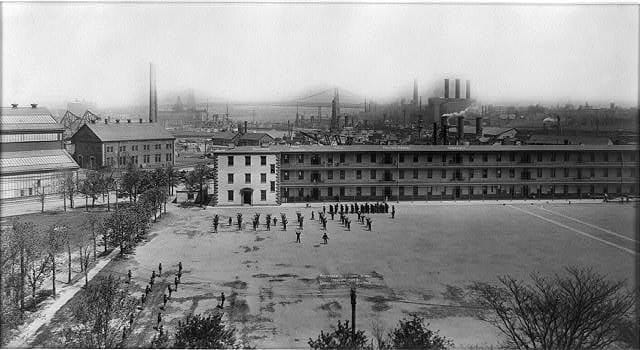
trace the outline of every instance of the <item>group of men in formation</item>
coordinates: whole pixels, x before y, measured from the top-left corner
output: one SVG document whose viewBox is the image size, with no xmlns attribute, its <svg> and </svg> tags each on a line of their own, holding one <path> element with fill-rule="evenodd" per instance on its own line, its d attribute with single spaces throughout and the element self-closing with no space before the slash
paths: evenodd
<svg viewBox="0 0 640 350">
<path fill-rule="evenodd" d="M 366 214 L 388 213 L 391 209 L 391 216 L 395 219 L 395 206 L 389 206 L 387 202 L 365 203 L 356 203 L 349 204 L 341 204 L 337 203 L 328 205 L 328 213 L 334 221 L 335 215 L 339 214 L 341 223 L 347 230 L 351 231 L 351 220 L 347 214 L 356 214 L 359 223 L 366 226 L 370 232 L 372 229 L 372 218 Z M 324 231 L 322 237 L 325 244 L 328 244 L 327 223 L 327 205 L 323 205 L 322 211 L 318 211 L 318 217 Z M 296 232 L 296 244 L 301 242 L 300 236 L 304 227 L 304 216 L 299 212 L 296 213 L 298 225 Z M 266 228 L 269 232 L 272 224 L 276 227 L 278 220 L 274 217 L 270 214 L 265 214 L 265 221 Z M 260 213 L 256 213 L 253 218 L 252 223 L 254 231 L 257 230 L 260 224 Z M 213 218 L 214 233 L 218 231 L 220 218 L 217 213 Z M 281 221 L 284 230 L 286 230 L 287 220 L 285 213 L 281 213 Z M 237 218 L 238 229 L 242 228 L 242 214 L 238 213 Z M 228 217 L 228 225 L 231 227 L 233 223 L 232 217 Z M 311 220 L 315 220 L 315 211 L 311 211 Z"/>
<path fill-rule="evenodd" d="M 171 299 L 172 293 L 178 291 L 178 286 L 181 282 L 181 279 L 183 267 L 182 262 L 178 262 L 178 272 L 175 274 L 173 282 L 173 288 L 171 282 L 167 283 L 167 292 L 163 293 L 162 304 L 159 308 L 164 311 L 166 307 L 167 302 Z M 139 311 L 143 309 L 151 292 L 152 292 L 156 277 L 160 278 L 162 275 L 162 263 L 159 263 L 158 268 L 158 273 L 153 269 L 148 283 L 145 287 L 144 292 L 141 296 L 140 300 L 140 304 L 137 308 Z M 124 327 L 122 337 L 124 341 L 127 335 L 132 329 L 135 318 L 135 314 L 132 310 L 129 315 L 129 325 Z M 162 337 L 164 330 L 162 323 L 162 312 L 158 312 L 157 317 L 157 323 L 155 329 L 157 329 Z M 132 280 L 133 275 L 131 270 L 128 270 L 127 277 L 127 283 L 130 284 Z M 225 298 L 224 293 L 221 293 L 220 299 L 221 303 L 218 307 L 223 309 Z"/>
</svg>

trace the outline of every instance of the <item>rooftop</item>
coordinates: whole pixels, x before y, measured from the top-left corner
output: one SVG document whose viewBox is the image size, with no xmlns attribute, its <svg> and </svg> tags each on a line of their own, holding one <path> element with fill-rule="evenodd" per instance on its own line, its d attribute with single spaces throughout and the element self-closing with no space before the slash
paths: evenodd
<svg viewBox="0 0 640 350">
<path fill-rule="evenodd" d="M 69 154 L 64 149 L 57 149 L 53 150 L 40 150 L 32 151 L 6 152 L 0 153 L 0 171 L 3 175 L 10 174 L 48 171 L 71 170 L 77 170 L 79 167 Z"/>
<path fill-rule="evenodd" d="M 32 130 L 36 131 L 47 130 L 63 130 L 63 126 L 56 121 L 47 108 L 39 108 L 24 107 L 10 108 L 2 107 L 0 111 L 0 130 L 5 131 L 27 131 Z"/>
<path fill-rule="evenodd" d="M 529 144 L 547 144 L 560 145 L 565 144 L 565 141 L 572 145 L 606 145 L 612 143 L 610 139 L 606 137 L 588 136 L 574 136 L 552 135 L 532 135 L 527 142 Z"/>
<path fill-rule="evenodd" d="M 604 151 L 608 150 L 615 151 L 638 151 L 638 145 L 343 145 L 339 146 L 325 145 L 274 145 L 268 147 L 244 146 L 215 151 L 215 153 L 240 154 L 245 153 L 302 153 L 325 152 L 439 152 L 457 152 L 461 151 L 474 152 L 511 151 L 569 151 L 573 150 L 594 151 Z"/>
<path fill-rule="evenodd" d="M 268 133 L 248 133 L 241 135 L 239 139 L 244 140 L 259 140 L 266 136 L 273 139 Z"/>
<path fill-rule="evenodd" d="M 109 124 L 98 123 L 94 124 L 86 124 L 82 127 L 88 127 L 102 142 L 115 141 L 148 140 L 171 139 L 176 139 L 173 135 L 163 127 L 156 123 L 127 123 Z"/>
</svg>

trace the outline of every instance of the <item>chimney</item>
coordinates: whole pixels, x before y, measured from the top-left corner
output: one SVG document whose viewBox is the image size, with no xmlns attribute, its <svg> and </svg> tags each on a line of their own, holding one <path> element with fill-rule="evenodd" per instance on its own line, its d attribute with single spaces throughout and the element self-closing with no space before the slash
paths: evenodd
<svg viewBox="0 0 640 350">
<path fill-rule="evenodd" d="M 455 79 L 455 98 L 458 99 L 460 98 L 460 79 Z"/>
<path fill-rule="evenodd" d="M 458 144 L 462 144 L 462 143 L 464 139 L 464 116 L 461 115 L 457 117 L 457 132 Z"/>
<path fill-rule="evenodd" d="M 475 130 L 476 136 L 477 138 L 482 137 L 482 118 L 480 117 L 476 117 L 475 122 Z"/>
<path fill-rule="evenodd" d="M 434 122 L 433 125 L 433 134 L 432 141 L 433 145 L 437 145 L 438 143 L 438 129 L 437 122 Z"/>
<path fill-rule="evenodd" d="M 17 109 L 18 108 L 18 104 L 11 104 L 12 108 L 13 109 Z"/>
<path fill-rule="evenodd" d="M 248 122 L 246 121 L 244 121 L 244 134 L 248 133 L 247 132 L 247 126 Z"/>
<path fill-rule="evenodd" d="M 150 89 L 149 112 L 149 122 L 152 123 L 157 122 L 157 95 L 155 71 L 155 66 L 150 62 Z"/>
<path fill-rule="evenodd" d="M 560 135 L 561 135 L 561 127 L 560 123 L 561 121 L 560 116 L 557 116 L 557 134 Z"/>
<path fill-rule="evenodd" d="M 447 99 L 449 98 L 449 79 L 444 79 L 444 98 Z"/>
<path fill-rule="evenodd" d="M 37 104 L 36 103 L 32 103 L 31 106 L 31 108 L 35 109 L 36 107 L 37 109 Z"/>
<path fill-rule="evenodd" d="M 442 143 L 443 145 L 447 145 L 448 144 L 447 135 L 447 127 L 448 129 L 447 120 L 447 116 L 443 115 L 441 117 L 441 131 Z"/>
<path fill-rule="evenodd" d="M 465 91 L 466 95 L 466 99 L 471 99 L 471 93 L 470 84 L 470 80 L 466 80 L 466 87 Z"/>
</svg>

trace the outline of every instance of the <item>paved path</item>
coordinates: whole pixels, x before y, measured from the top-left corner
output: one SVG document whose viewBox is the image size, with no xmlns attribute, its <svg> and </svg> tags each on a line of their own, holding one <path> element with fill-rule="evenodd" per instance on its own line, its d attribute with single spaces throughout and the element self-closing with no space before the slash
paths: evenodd
<svg viewBox="0 0 640 350">
<path fill-rule="evenodd" d="M 20 334 L 7 344 L 5 348 L 29 348 L 31 343 L 34 339 L 39 329 L 50 322 L 59 309 L 63 306 L 80 291 L 85 284 L 85 279 L 81 278 L 75 283 L 61 288 L 56 299 L 50 299 L 35 314 L 33 321 L 20 327 L 17 333 Z M 115 249 L 107 256 L 100 259 L 92 269 L 88 272 L 88 279 L 91 280 L 97 274 L 119 253 L 119 249 Z"/>
</svg>

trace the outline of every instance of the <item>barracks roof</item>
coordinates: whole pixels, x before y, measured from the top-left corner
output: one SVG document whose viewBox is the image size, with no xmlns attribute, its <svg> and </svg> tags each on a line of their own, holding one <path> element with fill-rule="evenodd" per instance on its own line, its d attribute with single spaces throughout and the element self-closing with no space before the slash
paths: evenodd
<svg viewBox="0 0 640 350">
<path fill-rule="evenodd" d="M 511 151 L 608 151 L 638 151 L 638 145 L 343 145 L 339 146 L 319 145 L 274 145 L 268 147 L 248 146 L 244 146 L 215 151 L 215 153 L 226 154 L 261 153 L 301 153 L 344 152 L 461 152 L 480 152 Z"/>
<path fill-rule="evenodd" d="M 74 136 L 78 134 L 85 127 L 92 131 L 102 142 L 118 141 L 148 140 L 175 139 L 173 135 L 163 127 L 156 123 L 125 123 L 109 124 L 97 123 L 95 124 L 85 124 Z"/>
<path fill-rule="evenodd" d="M 3 175 L 10 174 L 50 171 L 73 170 L 77 170 L 79 167 L 69 154 L 64 149 L 56 149 L 54 150 L 38 150 L 32 151 L 4 152 L 0 154 L 0 171 Z"/>
</svg>

